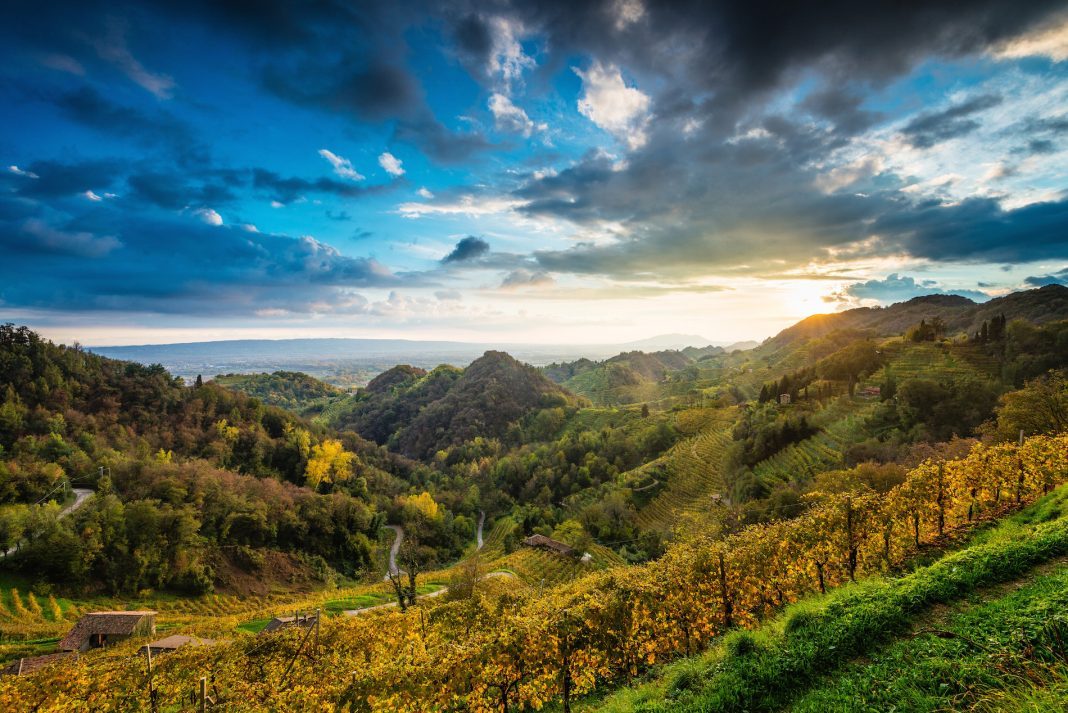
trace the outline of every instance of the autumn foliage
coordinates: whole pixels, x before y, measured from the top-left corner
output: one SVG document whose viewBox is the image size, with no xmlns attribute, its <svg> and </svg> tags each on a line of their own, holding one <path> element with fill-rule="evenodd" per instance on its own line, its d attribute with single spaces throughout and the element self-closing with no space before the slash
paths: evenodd
<svg viewBox="0 0 1068 713">
<path fill-rule="evenodd" d="M 966 457 L 941 463 L 928 461 L 909 472 L 904 482 L 884 495 L 862 492 L 816 495 L 816 502 L 800 517 L 749 527 L 725 539 L 680 543 L 655 563 L 595 573 L 570 584 L 532 596 L 505 591 L 494 596 L 476 595 L 426 608 L 325 622 L 321 647 L 303 651 L 284 682 L 283 670 L 299 644 L 300 634 L 282 634 L 270 642 L 242 639 L 216 647 L 179 652 L 158 661 L 155 684 L 162 701 L 179 702 L 202 676 L 212 676 L 220 699 L 232 709 L 417 711 L 436 710 L 500 711 L 519 704 L 536 708 L 565 692 L 573 696 L 607 683 L 625 681 L 653 664 L 698 651 L 730 627 L 751 626 L 780 605 L 858 577 L 895 567 L 919 547 L 935 543 L 973 523 L 1026 503 L 1068 480 L 1068 435 L 1031 437 L 1022 444 L 976 445 Z M 136 707 L 146 703 L 144 664 L 129 647 L 90 654 L 29 677 L 6 677 L 0 685 L 0 705 L 6 709 L 75 710 Z"/>
</svg>

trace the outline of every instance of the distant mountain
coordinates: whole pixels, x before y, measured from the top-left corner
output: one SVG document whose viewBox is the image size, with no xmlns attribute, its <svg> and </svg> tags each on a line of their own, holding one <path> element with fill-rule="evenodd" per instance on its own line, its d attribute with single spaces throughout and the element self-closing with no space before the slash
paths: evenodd
<svg viewBox="0 0 1068 713">
<path fill-rule="evenodd" d="M 488 351 L 462 370 L 446 366 L 439 367 L 430 372 L 409 366 L 397 366 L 376 377 L 362 392 L 335 410 L 332 418 L 337 428 L 353 428 L 362 435 L 407 456 L 422 459 L 429 458 L 440 449 L 479 437 L 505 439 L 512 427 L 528 415 L 544 408 L 579 404 L 577 398 L 548 379 L 539 371 L 500 351 Z"/>
<path fill-rule="evenodd" d="M 674 333 L 676 334 L 665 334 L 626 343 L 620 346 L 624 348 L 619 351 L 647 351 L 680 350 L 690 347 L 697 347 L 716 346 L 712 341 L 698 335 Z"/>
<path fill-rule="evenodd" d="M 429 341 L 394 339 L 321 338 L 236 340 L 129 346 L 87 346 L 88 351 L 111 358 L 147 364 L 161 364 L 172 373 L 190 380 L 200 375 L 207 379 L 221 374 L 286 372 L 301 372 L 343 388 L 366 385 L 371 379 L 399 363 L 428 370 L 442 364 L 464 367 L 490 350 L 504 351 L 526 363 L 538 366 L 584 358 L 600 360 L 622 352 L 708 348 L 709 341 L 697 335 L 663 335 L 629 344 L 486 344 L 451 341 Z"/>
<path fill-rule="evenodd" d="M 922 319 L 940 318 L 946 323 L 949 333 L 974 333 L 984 321 L 1002 314 L 1009 320 L 1022 319 L 1036 323 L 1064 319 L 1068 319 L 1068 286 L 1050 285 L 1037 289 L 1012 293 L 980 304 L 962 296 L 952 295 L 934 295 L 918 297 L 886 307 L 866 307 L 853 309 L 838 313 L 813 315 L 784 330 L 764 343 L 769 346 L 785 346 L 797 341 L 819 337 L 841 330 L 862 330 L 871 332 L 876 336 L 889 336 L 903 333 Z"/>
</svg>

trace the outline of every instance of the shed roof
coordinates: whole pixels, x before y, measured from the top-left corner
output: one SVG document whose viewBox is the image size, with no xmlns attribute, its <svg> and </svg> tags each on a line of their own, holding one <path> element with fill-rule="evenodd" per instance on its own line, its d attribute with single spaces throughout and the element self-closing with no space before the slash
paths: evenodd
<svg viewBox="0 0 1068 713">
<path fill-rule="evenodd" d="M 565 554 L 569 555 L 574 553 L 574 549 L 565 543 L 553 539 L 540 534 L 535 534 L 522 540 L 524 545 L 552 550 L 561 554 Z"/>
<path fill-rule="evenodd" d="M 62 652 L 18 659 L 16 659 L 0 670 L 0 675 L 20 675 L 34 672 L 43 668 L 48 665 L 58 662 L 70 656 L 77 656 L 74 652 Z"/>
<path fill-rule="evenodd" d="M 215 644 L 214 640 L 185 635 L 174 634 L 146 645 L 153 649 L 162 649 L 173 650 L 187 645 L 194 646 L 203 646 Z"/>
<path fill-rule="evenodd" d="M 71 650 L 78 649 L 87 637 L 95 634 L 118 635 L 132 635 L 145 617 L 154 617 L 157 612 L 149 610 L 136 610 L 134 611 L 108 611 L 88 613 L 82 616 L 75 625 L 59 643 L 60 649 Z"/>
</svg>

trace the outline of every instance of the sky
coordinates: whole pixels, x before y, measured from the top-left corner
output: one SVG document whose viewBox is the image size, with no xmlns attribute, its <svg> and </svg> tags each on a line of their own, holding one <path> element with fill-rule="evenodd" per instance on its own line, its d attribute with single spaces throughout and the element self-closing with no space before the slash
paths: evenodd
<svg viewBox="0 0 1068 713">
<path fill-rule="evenodd" d="M 767 337 L 804 316 L 944 292 L 980 299 L 1068 280 L 1068 2 L 1016 1 L 766 3 L 609 1 L 380 2 L 233 0 L 28 2 L 8 0 L 0 11 L 0 321 L 26 324 L 58 341 L 104 345 L 304 336 L 391 337 L 489 342 L 610 343 L 681 331 L 724 342 Z"/>
</svg>

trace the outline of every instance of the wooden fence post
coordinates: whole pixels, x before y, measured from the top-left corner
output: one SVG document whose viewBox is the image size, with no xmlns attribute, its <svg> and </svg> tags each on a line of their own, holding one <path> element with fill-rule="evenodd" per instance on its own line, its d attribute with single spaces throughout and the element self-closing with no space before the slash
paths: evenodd
<svg viewBox="0 0 1068 713">
<path fill-rule="evenodd" d="M 154 688 L 152 655 L 151 647 L 146 644 L 145 648 L 147 659 L 148 687 L 149 691 L 150 707 L 152 711 L 156 711 L 156 698 Z"/>
<path fill-rule="evenodd" d="M 199 709 L 200 713 L 206 713 L 207 707 L 207 681 L 206 677 L 201 677 L 199 683 Z"/>
</svg>

